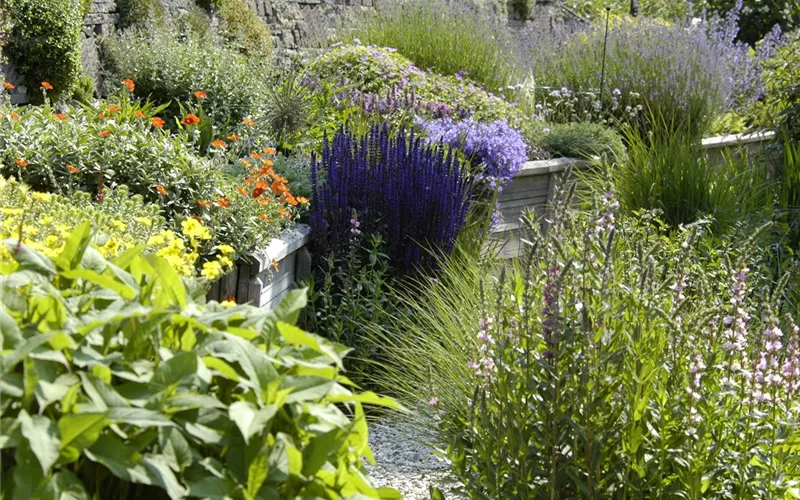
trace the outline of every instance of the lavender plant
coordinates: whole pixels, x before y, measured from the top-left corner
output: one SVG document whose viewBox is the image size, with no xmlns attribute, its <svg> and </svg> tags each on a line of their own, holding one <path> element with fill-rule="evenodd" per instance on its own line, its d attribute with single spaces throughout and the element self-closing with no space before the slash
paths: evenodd
<svg viewBox="0 0 800 500">
<path fill-rule="evenodd" d="M 600 192 L 587 213 L 570 208 L 571 195 L 563 191 L 546 235 L 531 223 L 531 244 L 518 265 L 502 268 L 478 265 L 455 266 L 439 281 L 462 288 L 430 286 L 415 298 L 406 297 L 411 310 L 394 328 L 407 333 L 391 344 L 395 361 L 383 381 L 421 403 L 429 403 L 443 449 L 469 498 L 778 498 L 789 494 L 798 479 L 798 447 L 799 329 L 783 298 L 788 276 L 774 280 L 757 232 L 747 239 L 708 244 L 705 221 L 669 233 L 653 212 L 642 212 L 631 218 L 621 217 L 614 192 Z M 424 352 L 438 357 L 419 367 Z"/>
<path fill-rule="evenodd" d="M 358 136 L 343 129 L 330 141 L 326 141 L 321 156 L 312 158 L 311 165 L 314 205 L 310 218 L 316 249 L 322 255 L 348 248 L 351 236 L 351 218 L 359 221 L 359 230 L 368 235 L 382 234 L 393 270 L 404 273 L 432 261 L 430 251 L 448 253 L 466 221 L 470 206 L 471 184 L 464 167 L 453 153 L 444 153 L 441 149 L 426 147 L 421 138 L 403 130 L 391 135 L 387 126 L 374 126 L 368 135 Z M 325 182 L 320 181 L 320 173 L 325 174 Z"/>
</svg>

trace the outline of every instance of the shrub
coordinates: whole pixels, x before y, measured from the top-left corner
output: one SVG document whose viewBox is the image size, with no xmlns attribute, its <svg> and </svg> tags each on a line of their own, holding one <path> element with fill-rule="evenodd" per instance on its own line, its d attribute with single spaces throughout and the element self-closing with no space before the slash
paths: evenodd
<svg viewBox="0 0 800 500">
<path fill-rule="evenodd" d="M 739 94 L 746 93 L 746 89 L 737 90 L 734 70 L 747 62 L 751 67 L 756 64 L 753 58 L 744 57 L 739 46 L 723 51 L 722 39 L 709 36 L 704 27 L 689 28 L 681 24 L 669 25 L 646 19 L 635 21 L 619 19 L 610 25 L 605 68 L 604 93 L 600 99 L 612 114 L 625 121 L 631 108 L 643 103 L 649 116 L 666 118 L 656 123 L 646 122 L 641 132 L 645 133 L 657 125 L 668 125 L 665 134 L 675 131 L 697 135 L 703 133 L 711 120 L 731 107 Z M 536 40 L 530 49 L 525 50 L 538 85 L 560 88 L 565 87 L 573 91 L 597 91 L 601 81 L 604 28 L 595 25 L 570 35 L 565 33 Z M 752 73 L 737 69 L 745 76 Z"/>
<path fill-rule="evenodd" d="M 532 137 L 539 123 L 526 116 L 514 105 L 494 94 L 483 90 L 467 78 L 460 75 L 446 77 L 432 74 L 419 69 L 393 49 L 357 45 L 336 47 L 309 64 L 301 83 L 312 90 L 312 127 L 308 134 L 311 141 L 320 141 L 325 134 L 332 135 L 345 123 L 366 133 L 373 122 L 388 123 L 393 129 L 410 128 L 417 118 L 431 119 L 449 117 L 456 119 L 470 118 L 487 123 L 504 120 L 513 128 L 521 131 L 526 137 Z"/>
<path fill-rule="evenodd" d="M 268 27 L 259 17 L 256 12 L 243 0 L 216 0 L 216 5 L 222 21 L 220 28 L 220 33 L 229 45 L 235 48 L 247 56 L 267 58 L 272 54 L 273 46 L 273 40 Z"/>
<path fill-rule="evenodd" d="M 234 50 L 222 47 L 191 32 L 183 34 L 171 28 L 132 28 L 103 42 L 103 53 L 107 63 L 107 81 L 111 82 L 112 88 L 127 77 L 136 82 L 135 95 L 141 98 L 147 98 L 157 104 L 171 104 L 166 113 L 168 118 L 181 115 L 179 104 L 187 105 L 194 102 L 193 92 L 205 91 L 207 96 L 203 105 L 206 113 L 217 127 L 239 123 L 243 117 L 254 114 L 264 100 L 265 92 L 261 77 L 261 68 Z"/>
<path fill-rule="evenodd" d="M 737 8 L 741 9 L 741 27 L 737 35 L 738 39 L 752 46 L 761 40 L 777 25 L 785 31 L 790 31 L 800 27 L 800 9 L 797 4 L 789 0 L 767 0 L 759 2 L 743 2 L 739 0 L 703 0 L 695 4 L 696 13 L 702 10 L 719 13 L 724 13 Z"/>
<path fill-rule="evenodd" d="M 775 48 L 771 57 L 765 61 L 765 81 L 766 93 L 765 100 L 776 121 L 796 139 L 800 139 L 800 83 L 800 45 L 800 30 L 789 37 L 785 44 Z"/>
<path fill-rule="evenodd" d="M 24 78 L 30 100 L 41 101 L 39 90 L 42 82 L 48 82 L 53 88 L 47 92 L 47 96 L 53 100 L 71 96 L 74 85 L 81 71 L 81 42 L 82 22 L 81 5 L 73 0 L 56 0 L 44 2 L 36 0 L 12 0 L 9 5 L 11 28 L 8 38 L 8 43 L 4 50 L 15 65 L 18 71 Z"/>
<path fill-rule="evenodd" d="M 84 104 L 93 104 L 96 85 L 94 78 L 90 75 L 83 74 L 79 78 L 73 92 L 72 99 Z"/>
<path fill-rule="evenodd" d="M 431 261 L 428 251 L 447 253 L 466 222 L 470 201 L 471 186 L 463 167 L 455 156 L 424 146 L 421 139 L 403 131 L 393 135 L 388 132 L 388 128 L 375 126 L 367 136 L 359 137 L 343 130 L 325 144 L 321 157 L 312 159 L 311 166 L 314 204 L 310 218 L 316 251 L 323 256 L 330 252 L 346 251 L 355 236 L 381 234 L 394 271 L 404 273 Z M 325 174 L 324 183 L 320 182 L 319 173 Z"/>
<path fill-rule="evenodd" d="M 233 244 L 239 254 L 253 250 L 256 245 L 278 234 L 302 207 L 304 201 L 293 196 L 284 178 L 272 171 L 270 155 L 260 150 L 246 137 L 231 135 L 228 140 L 218 139 L 218 147 L 212 146 L 209 158 L 199 156 L 197 145 L 203 134 L 208 135 L 207 142 L 211 143 L 213 130 L 210 126 L 201 133 L 198 125 L 179 125 L 179 135 L 175 136 L 158 127 L 162 124 L 156 120 L 163 109 L 138 102 L 130 102 L 125 93 L 121 100 L 99 102 L 98 108 L 67 106 L 59 113 L 47 106 L 29 108 L 17 114 L 6 107 L 2 109 L 4 127 L 0 127 L 0 174 L 14 176 L 37 190 L 69 195 L 75 191 L 83 191 L 102 201 L 106 189 L 126 184 L 132 193 L 160 206 L 163 214 L 177 231 L 184 219 L 197 215 L 213 232 L 213 243 Z M 223 174 L 232 162 L 242 174 L 237 177 Z M 240 153 L 239 142 L 249 153 Z M 250 127 L 242 124 L 242 133 Z"/>
<path fill-rule="evenodd" d="M 117 0 L 117 8 L 120 18 L 119 29 L 125 29 L 134 26 L 161 25 L 167 21 L 168 14 L 163 4 L 158 0 Z"/>
<path fill-rule="evenodd" d="M 540 141 L 540 147 L 556 156 L 569 157 L 588 157 L 595 156 L 608 157 L 612 160 L 624 161 L 625 148 L 621 136 L 609 127 L 601 124 L 585 122 L 575 122 L 577 123 L 554 124 L 550 126 L 550 131 L 543 136 Z"/>
<path fill-rule="evenodd" d="M 781 496 L 791 489 L 797 477 L 793 440 L 797 432 L 798 329 L 780 296 L 787 277 L 774 284 L 773 273 L 756 244 L 758 237 L 709 245 L 702 237 L 702 223 L 671 233 L 651 214 L 615 219 L 616 203 L 611 192 L 598 197 L 588 214 L 564 208 L 570 199 L 563 197 L 546 235 L 534 231 L 531 245 L 519 265 L 502 269 L 458 262 L 438 283 L 407 297 L 411 311 L 392 327 L 398 334 L 389 355 L 394 369 L 384 383 L 407 392 L 415 404 L 426 403 L 454 472 L 470 498 L 560 498 L 610 496 L 638 498 Z"/>
<path fill-rule="evenodd" d="M 434 73 L 449 75 L 464 74 L 490 91 L 501 91 L 508 85 L 517 83 L 518 75 L 507 54 L 512 46 L 507 30 L 506 19 L 483 12 L 473 6 L 442 0 L 428 1 L 408 0 L 381 3 L 375 11 L 353 23 L 343 39 L 350 43 L 358 39 L 365 44 L 396 49 L 416 65 Z"/>
<path fill-rule="evenodd" d="M 3 242 L 16 261 L 2 261 L 4 361 L 4 393 L 2 411 L 3 497 L 71 495 L 77 498 L 183 498 L 190 497 L 293 498 L 310 496 L 329 499 L 356 496 L 381 499 L 396 492 L 372 488 L 362 469 L 364 457 L 371 459 L 363 403 L 398 407 L 392 400 L 369 393 L 353 393 L 341 371 L 347 349 L 292 326 L 305 302 L 304 291 L 294 291 L 273 313 L 242 305 L 226 309 L 217 304 L 200 302 L 161 258 L 130 253 L 111 264 L 88 248 L 89 229 L 86 223 L 69 239 L 74 243 L 53 261 L 12 240 Z"/>
</svg>

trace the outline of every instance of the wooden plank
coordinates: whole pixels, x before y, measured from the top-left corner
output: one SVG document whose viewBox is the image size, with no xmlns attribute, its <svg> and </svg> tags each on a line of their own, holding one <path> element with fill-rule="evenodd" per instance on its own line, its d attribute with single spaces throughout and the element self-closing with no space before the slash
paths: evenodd
<svg viewBox="0 0 800 500">
<path fill-rule="evenodd" d="M 271 282 L 268 286 L 264 287 L 261 294 L 260 303 L 263 304 L 268 303 L 277 297 L 281 296 L 290 289 L 294 285 L 295 279 L 294 270 L 292 272 L 281 277 L 279 280 Z"/>
<path fill-rule="evenodd" d="M 211 285 L 211 287 L 207 295 L 207 301 L 219 301 L 220 285 L 219 281 L 214 281 Z"/>
<path fill-rule="evenodd" d="M 227 300 L 228 297 L 236 297 L 237 290 L 238 274 L 238 269 L 234 268 L 233 270 L 223 277 L 220 281 L 220 301 Z"/>
<path fill-rule="evenodd" d="M 235 295 L 237 304 L 244 304 L 249 302 L 249 294 L 250 266 L 246 264 L 240 263 L 238 265 L 237 290 Z"/>
</svg>

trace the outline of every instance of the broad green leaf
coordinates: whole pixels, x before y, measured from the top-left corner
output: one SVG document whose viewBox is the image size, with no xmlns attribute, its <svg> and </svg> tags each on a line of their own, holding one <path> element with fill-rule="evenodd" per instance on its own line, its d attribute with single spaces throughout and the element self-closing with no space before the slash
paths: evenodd
<svg viewBox="0 0 800 500">
<path fill-rule="evenodd" d="M 81 260 L 83 255 L 91 240 L 91 225 L 89 221 L 85 221 L 73 230 L 68 237 L 63 250 L 55 260 L 56 265 L 61 269 L 68 270 L 77 268 Z"/>
<path fill-rule="evenodd" d="M 97 441 L 101 432 L 109 423 L 104 413 L 82 413 L 80 414 L 71 414 L 62 416 L 58 423 L 58 428 L 61 433 L 62 440 L 60 446 L 60 452 L 63 457 L 70 462 L 77 460 L 82 450 L 89 447 Z"/>
<path fill-rule="evenodd" d="M 44 481 L 45 477 L 42 471 L 40 463 L 29 447 L 22 446 L 15 449 L 14 457 L 16 464 L 12 476 L 14 480 L 14 493 L 13 500 L 30 500 L 35 498 L 34 493 Z"/>
<path fill-rule="evenodd" d="M 30 416 L 24 409 L 19 412 L 20 427 L 22 435 L 26 438 L 32 451 L 38 460 L 43 473 L 47 476 L 53 464 L 59 459 L 61 441 L 59 437 L 59 429 L 50 419 L 43 416 Z"/>
<path fill-rule="evenodd" d="M 165 295 L 163 300 L 159 300 L 159 305 L 166 307 L 172 304 L 176 304 L 180 309 L 184 309 L 187 304 L 185 288 L 180 278 L 174 269 L 163 258 L 150 254 L 144 256 L 144 258 L 153 269 L 158 277 L 158 282 L 162 291 Z"/>
<path fill-rule="evenodd" d="M 39 380 L 34 391 L 40 409 L 46 408 L 54 402 L 62 400 L 69 391 L 71 386 L 79 382 L 79 378 L 72 374 L 65 374 L 60 376 L 52 383 L 43 380 Z"/>
<path fill-rule="evenodd" d="M 258 493 L 267 478 L 269 470 L 268 457 L 265 451 L 261 453 L 257 454 L 248 466 L 247 477 L 247 493 L 254 498 Z"/>
<path fill-rule="evenodd" d="M 60 351 L 66 349 L 75 345 L 75 343 L 68 333 L 64 332 L 57 332 L 52 335 L 48 342 L 52 348 L 52 349 Z"/>
<path fill-rule="evenodd" d="M 182 486 L 169 466 L 166 457 L 158 455 L 145 455 L 141 461 L 152 481 L 150 484 L 158 485 L 162 487 L 172 499 L 183 499 L 187 494 L 187 490 Z"/>
<path fill-rule="evenodd" d="M 136 466 L 141 456 L 135 447 L 125 443 L 113 433 L 106 433 L 97 440 L 94 445 L 85 451 L 85 455 L 91 460 L 101 464 L 108 468 L 116 477 L 127 481 L 147 484 L 147 475 L 142 466 Z"/>
<path fill-rule="evenodd" d="M 86 269 L 71 269 L 73 270 L 63 271 L 61 275 L 68 279 L 75 280 L 82 280 L 112 291 L 116 293 L 125 300 L 131 300 L 136 296 L 136 292 L 129 286 L 109 276 L 100 274 L 96 272 Z"/>
<path fill-rule="evenodd" d="M 163 406 L 164 411 L 182 411 L 200 408 L 225 408 L 224 404 L 216 398 L 211 396 L 198 394 L 180 394 L 172 397 L 165 400 Z"/>
<path fill-rule="evenodd" d="M 368 442 L 368 426 L 365 414 L 363 410 L 363 405 L 359 402 L 355 402 L 355 415 L 353 423 L 353 428 L 357 435 L 359 442 L 357 448 L 370 462 L 374 464 L 375 460 L 370 449 Z"/>
<path fill-rule="evenodd" d="M 90 498 L 81 481 L 71 472 L 67 470 L 61 470 L 53 475 L 53 476 L 42 489 L 41 500 L 89 500 Z"/>
<path fill-rule="evenodd" d="M 317 352 L 324 354 L 331 358 L 341 370 L 343 368 L 342 357 L 334 345 L 328 341 L 322 338 L 304 331 L 294 325 L 278 321 L 277 326 L 279 332 L 285 341 L 289 344 L 305 346 L 310 348 Z"/>
<path fill-rule="evenodd" d="M 23 341 L 23 338 L 20 330 L 15 320 L 6 310 L 4 306 L 0 305 L 0 353 L 4 350 L 13 349 Z"/>
<path fill-rule="evenodd" d="M 113 387 L 94 375 L 88 374 L 84 372 L 79 372 L 82 383 L 83 389 L 95 405 L 100 410 L 105 410 L 111 407 L 128 407 L 130 405 Z M 102 365 L 93 365 L 97 367 Z"/>
<path fill-rule="evenodd" d="M 178 429 L 173 428 L 166 431 L 166 442 L 163 447 L 163 454 L 169 459 L 170 463 L 173 463 L 178 467 L 174 468 L 177 472 L 182 471 L 191 465 L 193 460 L 191 447 L 186 439 Z"/>
<path fill-rule="evenodd" d="M 97 273 L 103 273 L 109 265 L 107 261 L 94 247 L 88 246 L 81 257 L 81 267 L 87 270 L 94 271 Z"/>
<path fill-rule="evenodd" d="M 204 443 L 211 444 L 219 444 L 224 440 L 224 436 L 215 430 L 201 424 L 195 424 L 190 422 L 184 423 L 184 428 L 188 433 Z"/>
<path fill-rule="evenodd" d="M 341 429 L 333 429 L 333 430 L 312 438 L 303 450 L 303 461 L 302 474 L 307 477 L 312 477 L 328 460 L 331 454 L 340 448 L 344 442 L 347 434 Z"/>
<path fill-rule="evenodd" d="M 132 261 L 146 250 L 146 245 L 138 245 L 127 250 L 113 260 L 113 264 L 122 270 L 127 269 Z"/>
<path fill-rule="evenodd" d="M 139 427 L 168 427 L 175 424 L 162 414 L 156 411 L 143 408 L 127 407 L 113 407 L 108 409 L 107 414 L 109 420 L 115 423 L 125 425 L 133 425 Z"/>
<path fill-rule="evenodd" d="M 224 377 L 235 382 L 239 382 L 239 376 L 235 369 L 223 360 L 210 356 L 204 356 L 202 359 L 203 363 L 210 369 L 215 370 L 221 374 Z"/>
<path fill-rule="evenodd" d="M 271 450 L 269 457 L 269 482 L 284 482 L 291 476 L 297 476 L 301 473 L 303 465 L 302 464 L 303 459 L 302 454 L 294 445 L 289 437 L 280 432 L 276 437 L 277 441 Z"/>
<path fill-rule="evenodd" d="M 288 292 L 287 294 L 278 305 L 273 312 L 277 320 L 289 324 L 295 324 L 297 321 L 302 310 L 307 304 L 307 289 L 296 289 Z"/>
<path fill-rule="evenodd" d="M 287 398 L 287 403 L 311 401 L 318 401 L 325 398 L 334 386 L 335 381 L 322 377 L 286 377 L 283 383 L 283 387 L 288 388 L 292 388 L 292 391 Z"/>
<path fill-rule="evenodd" d="M 243 401 L 239 401 L 231 404 L 229 407 L 229 415 L 232 421 L 234 421 L 244 437 L 245 443 L 249 443 L 251 437 L 261 432 L 269 421 L 274 417 L 277 412 L 277 407 L 274 405 L 267 405 L 259 409 L 255 404 Z"/>
<path fill-rule="evenodd" d="M 13 448 L 17 448 L 23 440 L 20 427 L 21 427 L 19 418 L 0 418 L 0 449 Z"/>
<path fill-rule="evenodd" d="M 223 340 L 213 342 L 205 347 L 212 356 L 238 362 L 249 381 L 248 385 L 255 390 L 259 403 L 262 403 L 268 386 L 278 375 L 270 359 L 265 352 L 243 339 L 226 333 Z"/>
<path fill-rule="evenodd" d="M 12 370 L 15 366 L 27 356 L 35 349 L 40 346 L 49 341 L 51 334 L 40 334 L 29 338 L 19 345 L 9 354 L 3 355 L 0 359 L 0 366 L 2 366 L 2 373 L 5 374 Z"/>
<path fill-rule="evenodd" d="M 178 383 L 187 377 L 193 376 L 197 371 L 198 362 L 197 355 L 193 350 L 186 352 L 181 352 L 167 361 L 160 364 L 154 373 L 150 383 L 160 388 L 165 389 L 170 386 Z"/>
<path fill-rule="evenodd" d="M 339 394 L 328 396 L 327 400 L 334 403 L 353 402 L 359 402 L 363 404 L 368 404 L 396 409 L 399 410 L 405 410 L 405 408 L 392 398 L 378 395 L 371 391 L 367 391 L 359 394 Z"/>
<path fill-rule="evenodd" d="M 17 239 L 8 239 L 3 241 L 3 243 L 9 251 L 13 258 L 18 262 L 19 266 L 18 270 L 29 270 L 41 275 L 49 276 L 56 273 L 56 269 L 48 258 L 32 250 L 23 243 L 21 245 Z"/>
<path fill-rule="evenodd" d="M 236 484 L 230 479 L 226 477 L 221 478 L 213 476 L 207 476 L 194 480 L 186 481 L 189 488 L 189 496 L 193 497 L 208 498 L 224 498 L 229 497 L 230 493 L 236 489 Z"/>
</svg>

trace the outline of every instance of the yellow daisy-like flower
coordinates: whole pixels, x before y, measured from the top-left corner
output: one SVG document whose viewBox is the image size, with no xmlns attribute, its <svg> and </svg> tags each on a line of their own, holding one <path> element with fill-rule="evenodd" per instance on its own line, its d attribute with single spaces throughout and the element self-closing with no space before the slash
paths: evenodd
<svg viewBox="0 0 800 500">
<path fill-rule="evenodd" d="M 123 222 L 119 220 L 115 219 L 111 221 L 111 225 L 115 228 L 119 229 L 119 230 L 124 232 L 127 227 L 127 225 Z"/>
<path fill-rule="evenodd" d="M 148 227 L 152 226 L 153 222 L 153 220 L 149 218 L 143 217 L 135 217 L 135 221 L 144 226 Z"/>
<path fill-rule="evenodd" d="M 200 222 L 193 218 L 188 218 L 181 222 L 183 230 L 183 234 L 188 237 L 203 240 L 208 240 L 212 238 L 212 235 L 209 229 L 202 225 Z"/>
<path fill-rule="evenodd" d="M 230 245 L 224 244 L 220 244 L 215 247 L 219 251 L 224 255 L 229 255 L 234 253 L 236 251 Z"/>
<path fill-rule="evenodd" d="M 221 302 L 220 301 L 220 306 L 227 309 L 235 307 L 237 305 L 235 301 L 229 300 L 225 300 Z"/>
<path fill-rule="evenodd" d="M 215 280 L 222 276 L 223 272 L 222 265 L 217 261 L 210 261 L 204 263 L 202 268 L 201 275 L 211 280 Z"/>
</svg>

